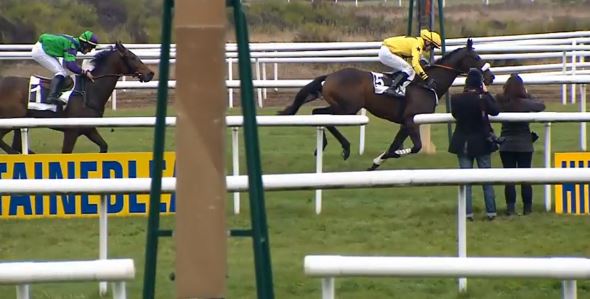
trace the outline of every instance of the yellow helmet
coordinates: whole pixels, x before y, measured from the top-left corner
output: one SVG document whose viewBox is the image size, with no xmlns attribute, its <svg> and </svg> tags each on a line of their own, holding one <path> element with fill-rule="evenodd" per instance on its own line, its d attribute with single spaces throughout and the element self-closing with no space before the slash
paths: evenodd
<svg viewBox="0 0 590 299">
<path fill-rule="evenodd" d="M 422 29 L 420 32 L 420 36 L 421 38 L 430 42 L 437 48 L 440 48 L 442 43 L 441 38 L 439 34 L 435 32 L 432 32 L 426 29 Z"/>
</svg>

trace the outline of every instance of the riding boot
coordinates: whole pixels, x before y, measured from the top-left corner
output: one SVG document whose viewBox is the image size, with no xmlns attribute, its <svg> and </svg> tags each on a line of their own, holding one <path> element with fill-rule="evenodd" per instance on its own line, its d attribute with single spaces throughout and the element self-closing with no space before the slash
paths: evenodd
<svg viewBox="0 0 590 299">
<path fill-rule="evenodd" d="M 52 80 L 50 86 L 50 90 L 47 98 L 46 101 L 48 104 L 63 105 L 63 102 L 60 101 L 59 98 L 61 94 L 61 90 L 65 81 L 65 77 L 61 75 L 56 75 Z"/>
<path fill-rule="evenodd" d="M 399 87 L 407 80 L 408 76 L 405 72 L 399 72 L 393 80 L 391 85 L 388 89 L 384 91 L 384 94 L 391 96 L 398 97 L 403 97 L 404 93 Z"/>
</svg>

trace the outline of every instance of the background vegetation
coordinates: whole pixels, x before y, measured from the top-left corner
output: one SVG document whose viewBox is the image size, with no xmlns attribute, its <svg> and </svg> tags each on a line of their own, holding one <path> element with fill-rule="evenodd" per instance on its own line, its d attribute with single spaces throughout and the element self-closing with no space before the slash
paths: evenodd
<svg viewBox="0 0 590 299">
<path fill-rule="evenodd" d="M 0 43 L 33 43 L 42 32 L 68 33 L 76 35 L 84 29 L 91 29 L 97 32 L 102 41 L 111 42 L 118 39 L 128 43 L 159 43 L 161 7 L 161 1 L 150 0 L 4 0 L 0 2 Z M 329 41 L 352 40 L 367 41 L 379 40 L 388 35 L 405 33 L 407 24 L 407 7 L 397 7 L 398 1 L 360 1 L 360 7 L 355 7 L 351 1 L 321 1 L 252 0 L 244 1 L 253 41 Z M 487 7 L 479 1 L 449 0 L 445 9 L 447 37 L 481 36 L 505 34 L 582 30 L 590 28 L 590 21 L 587 17 L 590 7 L 590 0 L 493 0 Z M 228 23 L 232 22 L 231 11 L 228 9 Z M 230 30 L 228 40 L 234 39 Z M 407 6 L 408 0 L 403 0 L 403 4 Z"/>
</svg>

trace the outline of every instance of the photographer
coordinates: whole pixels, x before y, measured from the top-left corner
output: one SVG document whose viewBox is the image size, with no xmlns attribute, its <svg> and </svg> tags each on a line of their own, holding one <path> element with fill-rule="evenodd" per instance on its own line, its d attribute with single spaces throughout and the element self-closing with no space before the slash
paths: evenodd
<svg viewBox="0 0 590 299">
<path fill-rule="evenodd" d="M 532 165 L 532 156 L 534 151 L 533 142 L 539 137 L 530 131 L 529 122 L 507 122 L 502 124 L 501 137 L 506 140 L 500 145 L 500 155 L 502 162 L 504 168 L 530 168 Z M 539 112 L 545 110 L 545 105 L 541 102 L 531 97 L 526 91 L 522 78 L 517 74 L 512 74 L 503 86 L 503 94 L 497 95 L 499 105 L 502 112 Z M 516 189 L 514 184 L 506 184 L 504 190 L 507 207 L 507 216 L 516 215 Z M 532 188 L 530 184 L 521 184 L 521 194 L 523 202 L 523 214 L 526 215 L 532 213 Z"/>
<path fill-rule="evenodd" d="M 491 128 L 488 117 L 488 115 L 499 115 L 499 108 L 493 96 L 488 92 L 486 87 L 483 82 L 483 76 L 480 70 L 471 68 L 467 75 L 464 92 L 451 96 L 451 108 L 452 114 L 456 120 L 456 127 L 452 136 L 448 151 L 457 155 L 460 168 L 473 168 L 474 160 L 477 161 L 478 168 L 491 168 L 491 159 L 490 154 L 497 149 L 497 145 L 490 140 Z M 483 184 L 483 191 L 487 217 L 491 222 L 496 216 L 496 210 L 494 190 L 492 184 Z M 468 184 L 466 192 L 466 210 L 468 219 L 473 221 L 472 198 L 472 193 L 471 186 Z"/>
</svg>

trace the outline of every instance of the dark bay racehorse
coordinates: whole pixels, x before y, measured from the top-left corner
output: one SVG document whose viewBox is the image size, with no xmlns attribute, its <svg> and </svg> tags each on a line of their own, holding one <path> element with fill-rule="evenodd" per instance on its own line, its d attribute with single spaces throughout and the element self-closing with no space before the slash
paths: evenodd
<svg viewBox="0 0 590 299">
<path fill-rule="evenodd" d="M 0 118 L 22 118 L 26 117 L 45 118 L 80 117 L 102 117 L 107 102 L 115 87 L 116 83 L 121 76 L 126 75 L 137 77 L 141 82 L 148 82 L 153 78 L 154 74 L 136 55 L 124 47 L 120 41 L 109 49 L 103 50 L 96 54 L 92 61 L 95 67 L 92 73 L 95 78 L 94 83 L 83 77 L 77 78 L 83 87 L 80 91 L 72 92 L 65 110 L 56 112 L 48 111 L 28 110 L 29 90 L 29 77 L 0 77 Z M 71 153 L 78 137 L 83 135 L 100 147 L 100 153 L 107 152 L 108 146 L 95 127 L 73 128 L 52 128 L 64 132 L 64 138 L 62 148 L 62 153 Z M 20 153 L 20 130 L 16 129 L 12 147 L 1 139 L 13 129 L 0 129 L 0 146 L 6 153 Z"/>
<path fill-rule="evenodd" d="M 470 68 L 477 68 L 482 70 L 484 74 L 484 81 L 487 85 L 493 81 L 494 75 L 489 69 L 490 65 L 481 59 L 474 49 L 472 40 L 468 39 L 466 47 L 459 48 L 445 55 L 425 70 L 428 75 L 436 81 L 436 95 L 432 90 L 424 88 L 424 83 L 418 76 L 406 89 L 405 98 L 394 98 L 374 93 L 373 78 L 371 72 L 350 68 L 343 69 L 330 74 L 321 76 L 316 78 L 297 93 L 293 103 L 280 112 L 281 115 L 294 115 L 302 105 L 321 97 L 327 102 L 330 106 L 313 109 L 313 114 L 355 115 L 361 108 L 365 108 L 375 116 L 401 125 L 389 149 L 376 158 L 369 170 L 374 170 L 387 158 L 398 158 L 403 155 L 420 152 L 422 146 L 420 138 L 419 125 L 414 123 L 413 118 L 416 114 L 433 113 L 439 98 L 446 93 L 458 75 L 463 73 L 467 73 Z M 350 154 L 350 142 L 333 126 L 327 126 L 328 131 L 339 141 L 343 149 L 342 157 L 346 160 Z M 413 144 L 413 148 L 401 149 L 404 140 L 409 136 Z M 324 149 L 327 144 L 327 140 L 324 134 Z"/>
</svg>

